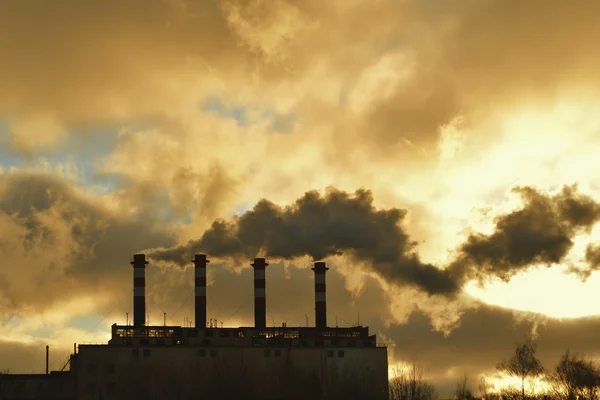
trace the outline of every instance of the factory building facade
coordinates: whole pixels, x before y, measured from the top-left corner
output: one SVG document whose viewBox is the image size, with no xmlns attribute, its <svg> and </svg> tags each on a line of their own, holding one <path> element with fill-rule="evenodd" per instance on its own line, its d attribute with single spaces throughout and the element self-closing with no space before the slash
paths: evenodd
<svg viewBox="0 0 600 400">
<path fill-rule="evenodd" d="M 62 377 L 65 397 L 51 398 L 96 399 L 258 399 L 264 400 L 287 399 L 388 399 L 388 372 L 387 349 L 377 344 L 376 336 L 369 334 L 368 327 L 327 328 L 326 302 L 326 265 L 322 262 L 315 263 L 315 327 L 266 327 L 266 272 L 268 264 L 264 258 L 254 258 L 254 309 L 255 323 L 253 327 L 223 328 L 208 326 L 206 319 L 206 269 L 209 261 L 205 255 L 196 255 L 193 260 L 195 267 L 195 327 L 145 326 L 145 270 L 147 263 L 143 254 L 135 254 L 132 262 L 134 279 L 134 312 L 133 325 L 113 325 L 109 343 L 102 345 L 79 345 L 70 362 L 70 372 Z"/>
</svg>

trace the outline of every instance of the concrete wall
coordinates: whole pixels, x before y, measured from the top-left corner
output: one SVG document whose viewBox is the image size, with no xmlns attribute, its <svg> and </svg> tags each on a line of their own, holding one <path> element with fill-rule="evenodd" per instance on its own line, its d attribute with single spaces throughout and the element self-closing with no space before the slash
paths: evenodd
<svg viewBox="0 0 600 400">
<path fill-rule="evenodd" d="M 0 400 L 70 400 L 74 399 L 74 383 L 69 373 L 54 372 L 48 375 L 42 374 L 0 374 Z"/>
<path fill-rule="evenodd" d="M 81 345 L 73 367 L 77 377 L 78 399 L 135 399 L 139 398 L 174 399 L 308 399 L 387 399 L 387 354 L 385 348 L 362 348 L 226 347 L 170 346 L 85 346 Z"/>
</svg>

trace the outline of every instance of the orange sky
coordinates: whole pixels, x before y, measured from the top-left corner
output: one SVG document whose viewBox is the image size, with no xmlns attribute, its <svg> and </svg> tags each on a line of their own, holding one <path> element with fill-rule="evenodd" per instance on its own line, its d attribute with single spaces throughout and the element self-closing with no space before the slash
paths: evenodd
<svg viewBox="0 0 600 400">
<path fill-rule="evenodd" d="M 540 339 L 540 351 L 551 364 L 565 348 L 576 346 L 591 356 L 600 352 L 592 330 L 598 328 L 600 280 L 586 252 L 599 242 L 600 226 L 554 220 L 571 243 L 557 262 L 547 263 L 556 246 L 523 263 L 477 258 L 463 246 L 471 238 L 503 237 L 502 218 L 528 205 L 512 188 L 530 187 L 549 200 L 545 203 L 559 219 L 561 187 L 577 184 L 577 194 L 600 202 L 599 57 L 594 45 L 600 29 L 594 21 L 600 7 L 594 2 L 537 1 L 513 2 L 500 1 L 359 0 L 205 0 L 100 1 L 88 6 L 69 0 L 48 2 L 0 0 L 0 285 L 0 367 L 25 372 L 41 369 L 45 342 L 64 358 L 75 341 L 105 341 L 112 321 L 122 322 L 131 309 L 129 256 L 138 251 L 169 247 L 199 239 L 214 220 L 249 211 L 261 198 L 276 206 L 287 207 L 313 189 L 325 195 L 328 186 L 351 194 L 362 187 L 372 193 L 372 210 L 406 209 L 398 232 L 409 234 L 420 262 L 444 270 L 459 259 L 464 277 L 456 296 L 430 295 L 405 272 L 377 267 L 351 250 L 330 259 L 329 324 L 337 315 L 349 324 L 360 318 L 394 346 L 394 359 L 421 358 L 439 380 L 453 380 L 448 371 L 465 371 L 473 376 L 489 370 L 533 329 Z M 306 315 L 314 321 L 309 257 L 298 260 L 271 260 L 267 289 L 268 319 L 303 324 Z M 243 307 L 252 293 L 247 269 L 216 260 L 209 269 L 209 314 L 235 325 L 252 322 L 252 307 Z M 192 314 L 190 271 L 160 264 L 148 268 L 150 319 L 161 322 L 164 311 L 178 324 Z M 469 346 L 480 335 L 488 337 L 489 360 L 475 360 L 475 353 L 486 350 L 485 343 Z M 473 271 L 483 272 L 483 282 L 476 281 Z M 514 270 L 504 282 L 497 274 Z M 519 243 L 528 239 L 511 230 Z M 575 344 L 571 331 L 582 335 Z"/>
</svg>

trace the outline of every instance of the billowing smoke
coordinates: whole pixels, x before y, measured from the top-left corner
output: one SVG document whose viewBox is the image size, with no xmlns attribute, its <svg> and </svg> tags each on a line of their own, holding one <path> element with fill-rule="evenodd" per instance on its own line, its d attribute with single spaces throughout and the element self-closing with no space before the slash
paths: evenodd
<svg viewBox="0 0 600 400">
<path fill-rule="evenodd" d="M 495 230 L 491 235 L 471 234 L 464 244 L 460 245 L 458 258 L 450 267 L 451 275 L 463 279 L 470 279 L 476 277 L 495 276 L 507 281 L 517 273 L 527 269 L 533 264 L 544 264 L 551 265 L 561 262 L 573 246 L 573 239 L 577 233 L 590 229 L 600 218 L 600 204 L 589 196 L 579 193 L 576 186 L 566 186 L 557 194 L 552 196 L 544 194 L 531 187 L 517 187 L 512 190 L 521 196 L 523 207 L 510 213 L 498 217 L 495 222 Z M 594 260 L 595 251 L 588 250 L 589 258 Z"/>
<path fill-rule="evenodd" d="M 590 268 L 596 270 L 596 269 L 600 269 L 600 245 L 588 245 L 586 249 L 585 258 Z"/>
<path fill-rule="evenodd" d="M 414 248 L 416 244 L 400 226 L 407 210 L 394 208 L 380 211 L 374 207 L 371 191 L 361 189 L 352 194 L 330 188 L 324 197 L 315 191 L 308 192 L 288 207 L 280 207 L 267 200 L 260 200 L 253 209 L 230 221 L 218 220 L 197 240 L 190 241 L 186 244 L 166 249 L 154 249 L 146 252 L 152 260 L 172 262 L 182 266 L 189 264 L 191 256 L 196 253 L 207 253 L 213 258 L 229 260 L 248 260 L 259 255 L 274 259 L 290 260 L 298 257 L 309 256 L 316 260 L 344 253 L 362 261 L 391 282 L 416 286 L 430 294 L 453 293 L 459 289 L 447 272 L 421 261 Z"/>
</svg>

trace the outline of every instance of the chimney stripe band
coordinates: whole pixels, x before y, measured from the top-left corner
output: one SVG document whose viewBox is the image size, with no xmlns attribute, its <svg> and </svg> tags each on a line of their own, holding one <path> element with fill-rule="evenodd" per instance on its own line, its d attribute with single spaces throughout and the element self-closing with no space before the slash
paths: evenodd
<svg viewBox="0 0 600 400">
<path fill-rule="evenodd" d="M 199 266 L 195 267 L 195 278 L 201 278 L 206 277 L 206 266 Z"/>
<path fill-rule="evenodd" d="M 258 298 L 264 298 L 265 296 L 265 288 L 255 288 L 255 297 Z"/>
<path fill-rule="evenodd" d="M 315 301 L 318 302 L 323 302 L 323 304 L 326 300 L 326 293 L 324 292 L 316 292 L 315 295 Z"/>
<path fill-rule="evenodd" d="M 145 295 L 145 287 L 134 287 L 134 296 L 137 297 L 144 297 Z"/>
<path fill-rule="evenodd" d="M 202 287 L 198 286 L 195 289 L 195 296 L 200 296 L 205 297 L 206 295 L 206 287 Z"/>
<path fill-rule="evenodd" d="M 134 274 L 134 278 L 146 277 L 145 276 L 145 268 L 137 267 L 134 266 L 134 271 L 133 269 Z"/>
<path fill-rule="evenodd" d="M 204 277 L 196 277 L 195 280 L 195 285 L 196 287 L 203 286 L 205 287 L 206 285 L 206 278 Z"/>
<path fill-rule="evenodd" d="M 315 283 L 319 284 L 323 283 L 324 284 L 326 280 L 325 275 L 325 273 L 315 273 Z"/>
<path fill-rule="evenodd" d="M 265 270 L 263 269 L 255 269 L 254 274 L 254 279 L 257 280 L 261 279 L 264 280 L 265 278 Z"/>
</svg>

